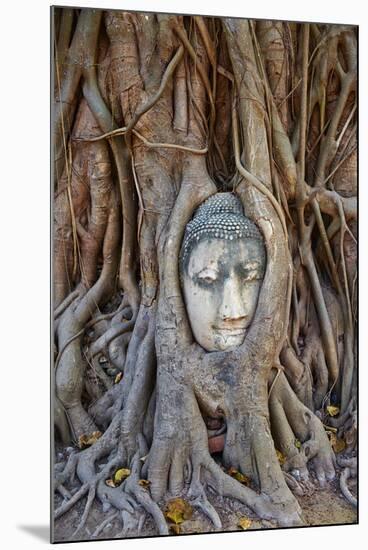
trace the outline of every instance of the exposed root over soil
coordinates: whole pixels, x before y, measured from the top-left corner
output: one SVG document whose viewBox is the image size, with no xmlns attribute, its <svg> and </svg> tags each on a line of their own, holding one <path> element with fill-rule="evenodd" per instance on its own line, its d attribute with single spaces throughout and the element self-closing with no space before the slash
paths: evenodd
<svg viewBox="0 0 368 550">
<path fill-rule="evenodd" d="M 247 514 L 257 528 L 317 524 L 303 505 L 316 492 L 322 498 L 338 486 L 351 507 L 357 504 L 355 492 L 357 440 L 356 351 L 356 33 L 353 27 L 121 12 L 83 9 L 66 11 L 55 9 L 54 320 L 54 408 L 55 442 L 64 446 L 55 456 L 54 475 L 56 533 L 67 517 L 73 517 L 72 539 L 100 538 L 111 528 L 114 537 L 173 533 L 167 515 L 166 504 L 177 496 L 191 505 L 198 530 L 216 531 L 234 527 L 225 507 Z M 195 341 L 184 302 L 179 271 L 179 257 L 185 229 L 200 204 L 220 191 L 236 194 L 245 215 L 259 228 L 264 245 L 266 264 L 253 314 L 242 344 L 224 351 L 207 351 Z M 350 523 L 356 518 L 348 507 Z"/>
</svg>

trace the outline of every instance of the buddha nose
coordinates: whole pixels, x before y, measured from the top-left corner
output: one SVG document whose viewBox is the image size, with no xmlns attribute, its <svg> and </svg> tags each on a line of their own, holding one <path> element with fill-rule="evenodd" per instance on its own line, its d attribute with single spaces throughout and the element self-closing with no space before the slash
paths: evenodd
<svg viewBox="0 0 368 550">
<path fill-rule="evenodd" d="M 230 277 L 225 280 L 223 288 L 222 300 L 219 313 L 222 319 L 227 320 L 237 320 L 246 318 L 248 315 L 247 307 L 242 298 L 241 287 L 240 281 L 235 277 Z"/>
</svg>

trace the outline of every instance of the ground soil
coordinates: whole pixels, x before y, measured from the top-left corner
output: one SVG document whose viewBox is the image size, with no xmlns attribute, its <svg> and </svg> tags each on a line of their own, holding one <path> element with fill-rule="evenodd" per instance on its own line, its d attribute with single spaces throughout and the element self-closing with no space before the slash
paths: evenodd
<svg viewBox="0 0 368 550">
<path fill-rule="evenodd" d="M 298 497 L 307 525 L 312 526 L 348 524 L 357 523 L 357 510 L 347 502 L 341 493 L 337 479 L 328 483 L 322 490 L 312 479 L 312 489 L 309 494 L 302 497 Z M 119 517 L 108 523 L 100 535 L 92 539 L 92 533 L 111 513 L 111 511 L 104 513 L 100 503 L 95 502 L 91 510 L 85 527 L 76 537 L 72 537 L 82 517 L 86 499 L 83 499 L 70 511 L 56 521 L 54 533 L 54 542 L 112 539 L 122 537 L 122 522 Z M 242 530 L 238 525 L 239 519 L 245 517 L 251 520 L 250 530 L 271 529 L 277 527 L 274 522 L 258 519 L 248 507 L 236 501 L 209 494 L 208 498 L 219 514 L 223 527 L 221 531 L 235 531 Z M 216 531 L 210 521 L 199 511 L 195 509 L 191 519 L 183 522 L 180 526 L 180 534 L 208 533 Z M 148 537 L 157 536 L 157 530 L 151 517 L 146 514 L 144 522 L 139 534 L 135 532 L 123 537 Z M 59 506 L 63 498 L 58 494 L 55 498 L 55 507 Z M 356 485 L 349 482 L 349 487 L 352 493 L 356 496 Z"/>
</svg>

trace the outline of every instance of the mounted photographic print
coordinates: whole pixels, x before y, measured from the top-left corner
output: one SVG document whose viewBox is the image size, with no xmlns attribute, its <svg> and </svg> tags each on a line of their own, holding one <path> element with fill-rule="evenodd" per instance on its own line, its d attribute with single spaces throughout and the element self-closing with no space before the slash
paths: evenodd
<svg viewBox="0 0 368 550">
<path fill-rule="evenodd" d="M 52 541 L 59 542 L 163 536 L 357 523 L 357 67 L 358 27 L 339 24 L 254 20 L 237 18 L 54 7 L 52 11 L 52 201 L 53 265 L 52 269 L 54 356 L 52 371 Z"/>
</svg>

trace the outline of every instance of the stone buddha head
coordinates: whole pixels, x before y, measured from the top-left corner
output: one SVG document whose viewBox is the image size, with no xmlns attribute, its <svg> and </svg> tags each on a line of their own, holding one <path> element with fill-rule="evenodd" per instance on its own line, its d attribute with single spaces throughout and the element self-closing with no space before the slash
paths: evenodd
<svg viewBox="0 0 368 550">
<path fill-rule="evenodd" d="M 244 215 L 241 202 L 236 195 L 227 192 L 214 194 L 198 208 L 193 218 L 187 225 L 180 253 L 180 274 L 182 289 L 188 317 L 194 338 L 207 351 L 227 350 L 242 344 L 255 312 L 264 275 L 266 262 L 266 254 L 263 238 L 257 226 Z"/>
</svg>

